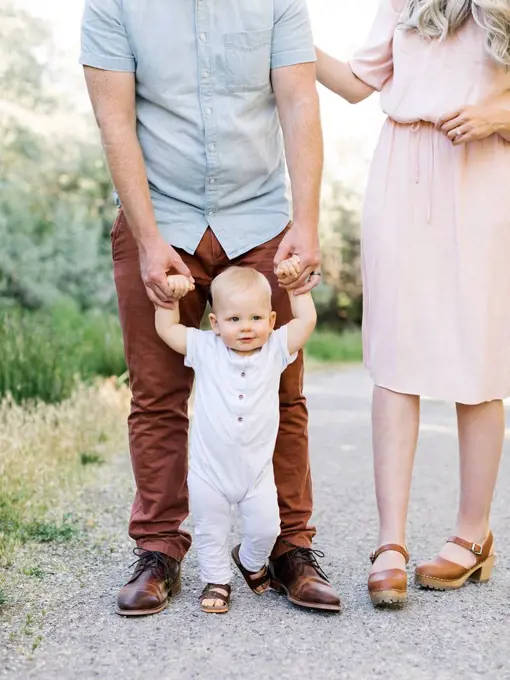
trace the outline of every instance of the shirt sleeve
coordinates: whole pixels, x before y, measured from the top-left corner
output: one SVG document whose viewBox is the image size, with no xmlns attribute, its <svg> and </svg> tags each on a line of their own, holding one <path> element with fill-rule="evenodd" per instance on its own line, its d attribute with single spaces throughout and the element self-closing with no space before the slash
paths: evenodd
<svg viewBox="0 0 510 680">
<path fill-rule="evenodd" d="M 271 69 L 305 63 L 316 62 L 316 57 L 314 47 L 310 20 L 307 7 L 306 0 L 275 0 L 275 7 L 271 57 Z"/>
<path fill-rule="evenodd" d="M 381 91 L 384 85 L 393 76 L 393 36 L 405 5 L 405 0 L 380 0 L 379 7 L 373 24 L 364 46 L 355 53 L 349 64 L 353 72 L 358 78 L 377 91 Z"/>
<path fill-rule="evenodd" d="M 187 328 L 186 339 L 186 355 L 184 360 L 185 366 L 195 369 L 199 363 L 200 359 L 200 355 L 201 337 L 202 331 L 194 328 Z"/>
<path fill-rule="evenodd" d="M 80 64 L 106 70 L 129 72 L 135 72 L 136 66 L 135 58 L 130 45 L 123 19 L 122 0 L 86 0 L 82 19 Z"/>
<path fill-rule="evenodd" d="M 288 348 L 288 327 L 285 325 L 273 333 L 277 348 L 277 355 L 281 363 L 281 372 L 283 372 L 287 367 L 289 365 L 295 361 L 298 355 L 297 352 L 291 355 Z"/>
</svg>

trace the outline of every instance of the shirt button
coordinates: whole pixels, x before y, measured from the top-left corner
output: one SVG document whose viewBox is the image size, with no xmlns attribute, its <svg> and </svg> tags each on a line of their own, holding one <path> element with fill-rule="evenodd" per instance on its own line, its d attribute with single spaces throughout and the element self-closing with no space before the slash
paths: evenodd
<svg viewBox="0 0 510 680">
<path fill-rule="evenodd" d="M 207 108 L 205 109 L 206 115 L 210 116 L 212 114 L 212 110 L 211 108 Z"/>
<path fill-rule="evenodd" d="M 245 371 L 244 373 L 243 371 L 241 374 L 241 377 L 245 377 L 246 375 Z"/>
<path fill-rule="evenodd" d="M 199 37 L 201 41 L 205 41 L 207 37 L 205 33 L 201 33 L 199 36 Z"/>
<path fill-rule="evenodd" d="M 209 77 L 209 73 L 206 71 L 204 72 L 203 73 L 203 78 L 206 79 Z"/>
<path fill-rule="evenodd" d="M 208 180 L 209 184 L 215 184 L 216 180 L 215 178 L 212 178 Z"/>
<path fill-rule="evenodd" d="M 241 417 L 239 417 L 238 420 L 238 422 L 241 422 L 239 423 L 243 422 L 243 418 Z"/>
<path fill-rule="evenodd" d="M 242 400 L 244 399 L 244 395 L 239 395 L 239 399 Z"/>
<path fill-rule="evenodd" d="M 208 146 L 209 150 L 214 151 L 216 147 L 214 143 L 210 143 Z"/>
</svg>

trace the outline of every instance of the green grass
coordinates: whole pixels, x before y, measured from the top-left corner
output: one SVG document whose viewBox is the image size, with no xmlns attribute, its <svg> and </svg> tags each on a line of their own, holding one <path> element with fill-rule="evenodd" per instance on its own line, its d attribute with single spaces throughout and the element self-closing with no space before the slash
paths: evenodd
<svg viewBox="0 0 510 680">
<path fill-rule="evenodd" d="M 9 541 L 23 543 L 31 542 L 44 543 L 63 543 L 69 541 L 76 535 L 78 530 L 76 524 L 71 515 L 64 515 L 61 522 L 25 518 L 21 509 L 22 500 L 13 495 L 9 497 L 3 496 L 0 500 L 0 534 L 3 543 Z"/>
<path fill-rule="evenodd" d="M 126 371 L 120 328 L 116 317 L 97 310 L 82 312 L 70 303 L 48 310 L 41 310 L 36 312 L 17 309 L 0 310 L 0 397 L 9 394 L 18 403 L 35 398 L 50 403 L 58 402 L 70 396 L 79 378 L 86 381 L 96 376 L 122 375 Z"/>
<path fill-rule="evenodd" d="M 33 567 L 27 567 L 23 569 L 23 573 L 24 575 L 40 579 L 44 578 L 45 574 L 45 573 L 41 568 L 36 566 L 31 566 Z"/>
<path fill-rule="evenodd" d="M 77 527 L 66 515 L 60 523 L 52 521 L 32 521 L 22 524 L 20 528 L 22 541 L 32 541 L 40 543 L 64 543 L 70 541 L 77 533 Z"/>
<path fill-rule="evenodd" d="M 358 362 L 362 361 L 362 351 L 361 332 L 357 329 L 340 332 L 319 329 L 315 331 L 311 338 L 307 343 L 306 350 L 307 355 L 318 361 L 338 363 Z"/>
<path fill-rule="evenodd" d="M 102 456 L 98 454 L 94 453 L 80 453 L 80 461 L 83 466 L 90 465 L 101 465 L 105 462 Z"/>
<path fill-rule="evenodd" d="M 1 589 L 0 592 L 0 606 L 5 605 L 7 601 L 7 599 L 5 595 Z"/>
<path fill-rule="evenodd" d="M 32 652 L 33 652 L 38 648 L 41 643 L 43 638 L 42 638 L 41 634 L 34 639 L 32 646 Z"/>
</svg>

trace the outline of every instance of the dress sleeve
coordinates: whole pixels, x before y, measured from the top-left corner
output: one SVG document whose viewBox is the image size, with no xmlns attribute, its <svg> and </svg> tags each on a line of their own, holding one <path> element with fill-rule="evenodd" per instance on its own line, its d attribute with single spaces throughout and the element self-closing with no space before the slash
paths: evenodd
<svg viewBox="0 0 510 680">
<path fill-rule="evenodd" d="M 380 91 L 393 74 L 393 36 L 405 5 L 405 0 L 380 0 L 379 7 L 373 24 L 364 46 L 355 53 L 349 64 L 353 72 L 357 77 L 375 90 Z"/>
</svg>

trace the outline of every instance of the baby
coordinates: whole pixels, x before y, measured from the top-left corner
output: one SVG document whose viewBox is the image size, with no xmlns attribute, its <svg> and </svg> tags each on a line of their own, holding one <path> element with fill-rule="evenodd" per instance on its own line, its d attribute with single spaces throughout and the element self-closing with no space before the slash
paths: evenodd
<svg viewBox="0 0 510 680">
<path fill-rule="evenodd" d="M 269 588 L 268 559 L 280 531 L 280 520 L 272 461 L 279 424 L 279 387 L 281 374 L 308 340 L 316 324 L 316 311 L 310 293 L 297 296 L 288 292 L 294 320 L 275 331 L 276 315 L 271 306 L 271 287 L 265 276 L 248 267 L 231 267 L 216 277 L 211 286 L 212 312 L 209 316 L 212 330 L 204 331 L 180 325 L 178 304 L 174 310 L 156 309 L 156 326 L 159 336 L 174 350 L 185 356 L 185 364 L 194 369 L 196 378 L 194 415 L 190 438 L 188 487 L 195 526 L 195 538 L 202 580 L 205 585 L 201 598 L 201 610 L 207 613 L 227 613 L 229 608 L 232 577 L 228 544 L 231 528 L 231 505 L 237 506 L 243 522 L 244 539 L 230 554 L 251 590 L 260 595 Z M 279 281 L 287 284 L 300 276 L 299 260 L 296 256 L 280 264 L 276 273 Z M 171 276 L 168 280 L 177 300 L 194 288 L 185 276 Z"/>
</svg>

